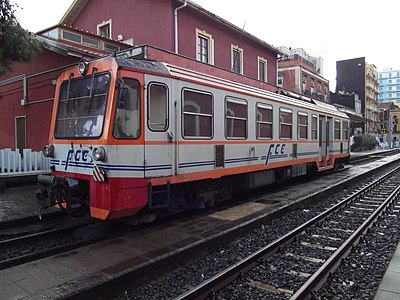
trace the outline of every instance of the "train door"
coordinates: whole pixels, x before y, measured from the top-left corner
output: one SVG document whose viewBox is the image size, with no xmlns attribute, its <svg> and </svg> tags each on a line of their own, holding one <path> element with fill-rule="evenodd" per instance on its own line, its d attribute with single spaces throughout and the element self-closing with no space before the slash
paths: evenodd
<svg viewBox="0 0 400 300">
<path fill-rule="evenodd" d="M 328 165 L 330 160 L 330 152 L 331 146 L 330 144 L 333 139 L 332 133 L 333 125 L 333 120 L 331 117 L 327 117 L 326 126 L 326 165 Z"/>
<path fill-rule="evenodd" d="M 144 171 L 143 167 L 144 161 L 144 148 L 142 142 L 142 117 L 143 108 L 142 106 L 143 92 L 140 75 L 124 70 L 120 70 L 117 82 L 118 91 L 115 99 L 116 105 L 114 119 L 114 123 L 112 127 L 112 136 L 116 139 L 116 143 L 114 147 L 109 146 L 111 153 L 108 162 L 112 167 L 113 176 L 125 176 L 128 174 L 133 177 L 143 178 Z M 97 82 L 104 82 L 103 77 L 99 77 Z"/>
<path fill-rule="evenodd" d="M 175 139 L 174 134 L 174 118 L 170 116 L 174 109 L 172 104 L 171 79 L 149 75 L 145 77 L 145 153 L 145 178 L 153 177 L 170 176 L 175 173 L 173 140 Z"/>
<path fill-rule="evenodd" d="M 326 166 L 327 145 L 326 138 L 326 133 L 327 133 L 326 129 L 327 125 L 326 120 L 326 116 L 319 115 L 319 166 L 321 167 Z"/>
</svg>

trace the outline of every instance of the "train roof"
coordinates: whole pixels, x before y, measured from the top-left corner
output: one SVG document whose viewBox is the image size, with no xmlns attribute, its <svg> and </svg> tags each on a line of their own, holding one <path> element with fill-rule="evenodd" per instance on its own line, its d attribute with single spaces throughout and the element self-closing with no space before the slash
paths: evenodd
<svg viewBox="0 0 400 300">
<path fill-rule="evenodd" d="M 136 59 L 120 57 L 115 57 L 115 60 L 119 68 L 128 68 L 135 69 L 143 71 L 158 73 L 169 75 L 170 73 L 168 69 L 166 68 L 165 64 L 159 62 L 141 59 Z"/>
<path fill-rule="evenodd" d="M 334 106 L 328 103 L 316 100 L 293 93 L 287 92 L 280 94 L 234 81 L 218 77 L 167 63 L 142 59 L 137 59 L 121 57 L 117 57 L 114 58 L 119 68 L 128 68 L 146 72 L 157 73 L 164 76 L 169 76 L 205 85 L 214 86 L 217 88 L 232 90 L 239 93 L 244 93 L 252 96 L 264 98 L 300 107 L 332 114 L 344 118 L 349 118 L 345 113 L 340 111 Z"/>
</svg>

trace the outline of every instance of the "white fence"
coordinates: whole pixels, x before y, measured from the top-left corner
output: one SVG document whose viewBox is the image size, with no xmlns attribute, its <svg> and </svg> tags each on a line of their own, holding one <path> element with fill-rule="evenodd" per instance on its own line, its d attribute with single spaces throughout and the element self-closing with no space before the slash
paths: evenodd
<svg viewBox="0 0 400 300">
<path fill-rule="evenodd" d="M 5 176 L 16 176 L 31 175 L 41 173 L 45 173 L 50 172 L 50 159 L 43 156 L 42 152 L 35 152 L 30 149 L 23 149 L 23 155 L 22 159 L 18 149 L 13 152 L 10 148 L 6 148 L 0 151 L 0 177 Z"/>
</svg>

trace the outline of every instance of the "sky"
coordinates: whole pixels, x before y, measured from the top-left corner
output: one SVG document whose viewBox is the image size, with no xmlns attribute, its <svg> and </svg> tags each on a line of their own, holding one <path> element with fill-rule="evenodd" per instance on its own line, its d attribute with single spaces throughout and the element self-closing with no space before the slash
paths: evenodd
<svg viewBox="0 0 400 300">
<path fill-rule="evenodd" d="M 400 70 L 400 40 L 397 36 L 399 26 L 398 19 L 398 0 L 374 1 L 348 0 L 283 0 L 279 1 L 261 0 L 191 0 L 200 6 L 221 17 L 275 47 L 283 46 L 304 49 L 309 55 L 323 58 L 323 77 L 330 81 L 330 90 L 334 92 L 336 83 L 336 61 L 361 57 L 365 57 L 367 62 L 376 66 L 379 71 L 389 68 Z M 11 0 L 11 3 L 17 4 L 16 15 L 22 27 L 30 31 L 35 32 L 57 24 L 61 19 L 74 0 Z"/>
</svg>

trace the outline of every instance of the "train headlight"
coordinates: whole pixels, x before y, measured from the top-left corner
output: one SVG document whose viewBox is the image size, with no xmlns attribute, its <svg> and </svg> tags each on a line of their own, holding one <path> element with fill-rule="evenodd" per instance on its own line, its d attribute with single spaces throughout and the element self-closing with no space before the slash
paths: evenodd
<svg viewBox="0 0 400 300">
<path fill-rule="evenodd" d="M 106 152 L 104 148 L 102 147 L 96 147 L 98 148 L 94 148 L 92 153 L 94 160 L 99 161 L 100 161 L 104 162 L 106 159 Z"/>
<path fill-rule="evenodd" d="M 47 157 L 54 158 L 55 154 L 55 149 L 54 145 L 47 145 L 43 147 L 42 152 L 45 157 Z"/>
<path fill-rule="evenodd" d="M 80 62 L 78 66 L 78 70 L 79 74 L 83 75 L 82 76 L 86 75 L 88 66 L 87 62 Z"/>
</svg>

